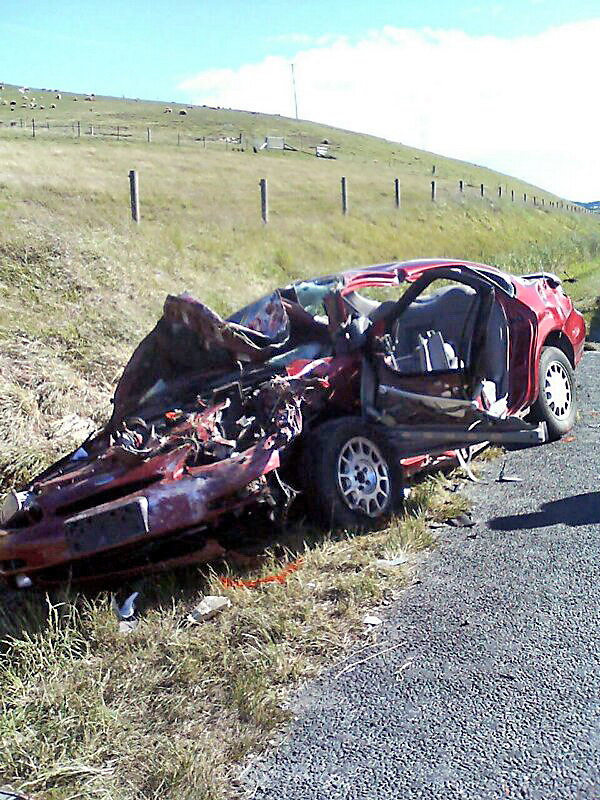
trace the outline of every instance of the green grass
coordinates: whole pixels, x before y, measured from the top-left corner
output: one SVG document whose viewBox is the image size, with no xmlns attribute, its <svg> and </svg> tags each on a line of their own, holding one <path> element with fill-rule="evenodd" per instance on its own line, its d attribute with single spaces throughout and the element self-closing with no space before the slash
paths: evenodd
<svg viewBox="0 0 600 800">
<path fill-rule="evenodd" d="M 39 123 L 37 137 L 8 123 L 19 114 L 0 104 L 0 491 L 23 481 L 107 419 L 113 386 L 133 347 L 154 324 L 166 293 L 190 290 L 223 314 L 287 280 L 364 264 L 423 256 L 446 256 L 488 261 L 520 272 L 547 268 L 578 279 L 569 289 L 592 319 L 600 292 L 600 218 L 549 209 L 551 195 L 485 169 L 369 137 L 284 118 L 193 108 L 186 117 L 161 113 L 166 105 L 102 98 L 90 104 L 63 96 L 45 131 Z M 364 610 L 392 600 L 406 583 L 409 571 L 377 571 L 374 559 L 430 546 L 427 518 L 452 515 L 465 501 L 444 489 L 443 479 L 432 479 L 420 485 L 405 515 L 380 534 L 334 540 L 302 528 L 293 532 L 288 547 L 304 553 L 304 565 L 285 585 L 254 591 L 231 590 L 233 608 L 207 625 L 189 628 L 182 622 L 203 591 L 222 592 L 215 575 L 192 572 L 141 581 L 143 620 L 135 635 L 119 637 L 106 593 L 79 596 L 68 590 L 47 600 L 36 595 L 4 598 L 0 624 L 0 779 L 42 798 L 224 798 L 243 756 L 262 746 L 287 716 L 285 695 L 290 687 L 368 641 L 360 620 Z M 237 135 L 241 129 L 249 140 L 280 132 L 306 146 L 327 137 L 339 159 L 321 161 L 306 153 L 237 152 L 214 140 L 206 149 L 195 138 Z M 71 122 L 86 115 L 102 128 L 127 127 L 131 138 L 72 136 Z M 129 219 L 127 173 L 139 170 L 143 221 L 138 228 Z M 496 197 L 498 184 L 547 199 L 544 208 Z M 268 177 L 272 220 L 267 227 L 260 222 L 258 181 Z M 350 215 L 340 214 L 339 180 L 349 178 Z M 436 164 L 438 203 L 428 200 L 432 163 Z M 393 208 L 393 178 L 402 181 L 402 210 Z M 463 196 L 456 191 L 459 178 L 471 184 Z M 489 190 L 482 200 L 476 190 L 482 181 Z M 263 569 L 277 569 L 280 552 Z M 145 142 L 145 128 L 153 128 L 153 143 Z M 9 98 L 17 92 L 7 86 L 0 96 Z M 66 131 L 53 130 L 53 122 L 67 125 Z"/>
</svg>

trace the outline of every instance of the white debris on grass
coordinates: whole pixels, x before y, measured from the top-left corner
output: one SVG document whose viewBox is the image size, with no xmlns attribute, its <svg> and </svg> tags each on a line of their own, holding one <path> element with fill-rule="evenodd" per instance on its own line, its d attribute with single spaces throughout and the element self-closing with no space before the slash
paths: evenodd
<svg viewBox="0 0 600 800">
<path fill-rule="evenodd" d="M 383 624 L 383 620 L 378 617 L 374 615 L 366 614 L 362 620 L 363 624 L 375 627 Z"/>
<path fill-rule="evenodd" d="M 120 607 L 115 597 L 111 594 L 111 608 L 116 617 L 119 622 L 118 629 L 120 633 L 128 634 L 134 631 L 139 626 L 139 619 L 135 617 L 135 602 L 140 592 L 134 592 L 128 597 Z"/>
<path fill-rule="evenodd" d="M 374 566 L 387 568 L 388 567 L 396 567 L 404 564 L 408 562 L 408 557 L 404 554 L 400 554 L 388 559 L 385 558 L 381 559 L 377 559 Z"/>
<path fill-rule="evenodd" d="M 199 623 L 210 620 L 218 613 L 231 606 L 231 602 L 228 598 L 221 596 L 209 596 L 204 597 L 200 603 L 194 608 L 187 618 L 190 623 Z"/>
</svg>

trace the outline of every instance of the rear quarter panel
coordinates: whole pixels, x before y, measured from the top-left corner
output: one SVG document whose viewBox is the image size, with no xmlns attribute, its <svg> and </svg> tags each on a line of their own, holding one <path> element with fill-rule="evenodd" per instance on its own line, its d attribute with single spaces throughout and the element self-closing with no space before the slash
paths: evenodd
<svg viewBox="0 0 600 800">
<path fill-rule="evenodd" d="M 542 349 L 550 336 L 559 347 L 565 350 L 575 366 L 579 362 L 582 356 L 585 337 L 585 322 L 581 314 L 574 309 L 572 301 L 564 292 L 561 287 L 553 288 L 545 278 L 534 281 L 522 281 L 518 279 L 514 280 L 517 290 L 517 300 L 531 311 L 535 318 L 535 329 L 532 342 L 529 369 L 529 385 L 527 391 L 527 405 L 531 405 L 539 394 L 538 367 Z M 565 336 L 568 342 L 556 340 L 557 334 Z M 569 343 L 573 352 L 569 352 Z"/>
</svg>

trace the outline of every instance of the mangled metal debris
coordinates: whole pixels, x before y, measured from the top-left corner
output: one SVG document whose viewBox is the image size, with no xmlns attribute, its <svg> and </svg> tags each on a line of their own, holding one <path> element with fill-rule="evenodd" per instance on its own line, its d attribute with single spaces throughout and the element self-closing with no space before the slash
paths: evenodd
<svg viewBox="0 0 600 800">
<path fill-rule="evenodd" d="M 507 462 L 504 461 L 501 468 L 497 478 L 497 482 L 522 482 L 524 479 L 514 474 L 507 474 L 506 471 Z"/>
<path fill-rule="evenodd" d="M 139 624 L 139 620 L 136 616 L 136 611 L 135 602 L 140 593 L 136 591 L 127 597 L 123 604 L 120 607 L 114 595 L 111 596 L 111 608 L 119 623 L 118 627 L 119 633 L 127 634 L 136 630 Z"/>
<path fill-rule="evenodd" d="M 282 522 L 299 492 L 309 512 L 325 524 L 349 529 L 382 524 L 405 497 L 407 479 L 416 472 L 463 459 L 484 442 L 536 444 L 567 431 L 575 416 L 573 368 L 583 353 L 584 323 L 555 279 L 547 275 L 516 278 L 484 265 L 440 260 L 386 264 L 293 283 L 251 304 L 225 319 L 189 295 L 167 297 L 162 318 L 135 350 L 116 388 L 111 418 L 104 428 L 19 490 L 10 493 L 0 509 L 0 575 L 18 585 L 119 578 L 236 555 L 244 560 L 244 542 L 266 540 L 271 522 Z M 372 291 L 392 293 L 392 299 L 381 301 Z"/>
</svg>

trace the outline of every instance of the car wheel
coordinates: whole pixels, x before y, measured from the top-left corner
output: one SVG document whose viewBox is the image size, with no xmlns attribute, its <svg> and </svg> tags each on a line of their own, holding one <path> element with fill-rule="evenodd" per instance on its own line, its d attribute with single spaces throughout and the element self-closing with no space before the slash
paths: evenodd
<svg viewBox="0 0 600 800">
<path fill-rule="evenodd" d="M 566 355 L 556 347 L 549 346 L 542 349 L 538 368 L 539 386 L 539 393 L 538 398 L 532 407 L 531 416 L 537 421 L 546 422 L 550 440 L 558 439 L 572 428 L 575 423 L 577 409 L 574 374 L 573 369 Z"/>
<path fill-rule="evenodd" d="M 371 529 L 380 527 L 388 520 L 402 499 L 403 477 L 402 468 L 379 430 L 359 417 L 347 417 L 325 423 L 307 437 L 304 450 L 304 481 L 310 511 L 322 523 L 333 528 L 348 528 Z"/>
</svg>

